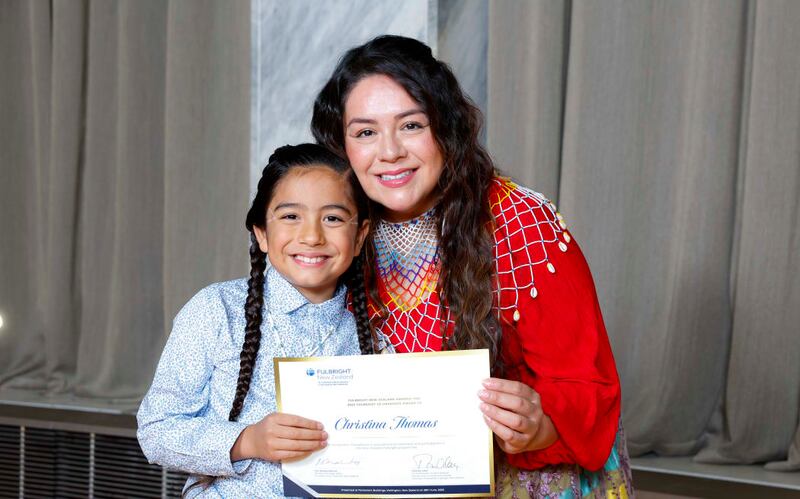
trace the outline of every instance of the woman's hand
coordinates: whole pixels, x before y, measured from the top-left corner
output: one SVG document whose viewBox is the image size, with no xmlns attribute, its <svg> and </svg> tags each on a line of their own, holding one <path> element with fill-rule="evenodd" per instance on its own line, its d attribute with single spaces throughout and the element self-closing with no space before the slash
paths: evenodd
<svg viewBox="0 0 800 499">
<path fill-rule="evenodd" d="M 523 383 L 497 378 L 489 378 L 483 382 L 484 388 L 478 394 L 483 403 L 480 407 L 487 425 L 491 429 L 500 448 L 509 455 L 544 448 L 554 443 L 559 437 L 551 419 L 542 411 L 539 394 Z"/>
<path fill-rule="evenodd" d="M 257 458 L 274 462 L 281 462 L 300 459 L 326 446 L 328 436 L 321 423 L 298 416 L 289 414 L 276 412 L 270 414 L 257 423 L 250 425 L 243 430 L 231 449 L 231 460 L 236 461 L 251 458 Z"/>
</svg>

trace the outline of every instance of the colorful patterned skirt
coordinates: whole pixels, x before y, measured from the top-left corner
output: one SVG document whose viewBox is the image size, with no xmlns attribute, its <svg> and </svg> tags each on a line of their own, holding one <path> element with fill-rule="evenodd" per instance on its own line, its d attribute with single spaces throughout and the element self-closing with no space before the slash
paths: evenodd
<svg viewBox="0 0 800 499">
<path fill-rule="evenodd" d="M 613 448 L 605 465 L 602 469 L 593 472 L 585 470 L 576 464 L 553 465 L 531 471 L 521 470 L 508 464 L 504 458 L 500 458 L 496 470 L 496 497 L 502 499 L 581 499 L 585 498 L 598 499 L 626 499 L 635 497 L 632 482 L 630 463 L 625 442 L 624 433 L 620 425 Z"/>
</svg>

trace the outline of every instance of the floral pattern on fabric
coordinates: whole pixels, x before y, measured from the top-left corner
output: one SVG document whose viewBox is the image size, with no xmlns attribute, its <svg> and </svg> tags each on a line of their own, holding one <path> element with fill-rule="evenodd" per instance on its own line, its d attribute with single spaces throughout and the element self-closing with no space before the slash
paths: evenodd
<svg viewBox="0 0 800 499">
<path fill-rule="evenodd" d="M 623 431 L 620 426 L 614 447 L 604 467 L 594 472 L 586 470 L 575 464 L 551 465 L 532 471 L 521 470 L 512 466 L 503 458 L 499 463 L 496 472 L 496 498 L 501 499 L 626 499 L 635 497 L 628 455 Z"/>
<path fill-rule="evenodd" d="M 340 288 L 330 300 L 319 304 L 311 303 L 273 268 L 269 268 L 265 275 L 264 311 L 274 319 L 274 331 L 264 322 L 261 326 L 262 338 L 249 391 L 238 421 L 230 422 L 228 416 L 236 388 L 246 321 L 243 311 L 248 289 L 246 278 L 213 284 L 203 289 L 188 302 L 177 315 L 157 368 L 153 382 L 137 413 L 139 443 L 149 462 L 191 473 L 186 485 L 194 483 L 200 475 L 220 476 L 208 489 L 193 488 L 186 497 L 221 498 L 284 498 L 280 464 L 257 459 L 230 462 L 230 449 L 244 428 L 277 410 L 275 389 L 273 357 L 304 357 L 314 352 L 323 356 L 360 354 L 354 319 L 345 306 L 345 287 Z"/>
</svg>

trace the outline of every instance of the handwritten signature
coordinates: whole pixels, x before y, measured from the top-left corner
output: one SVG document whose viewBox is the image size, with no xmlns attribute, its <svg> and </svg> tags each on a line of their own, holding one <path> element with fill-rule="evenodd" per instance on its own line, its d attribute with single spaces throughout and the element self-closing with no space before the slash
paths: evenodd
<svg viewBox="0 0 800 499">
<path fill-rule="evenodd" d="M 340 457 L 336 459 L 327 458 L 323 457 L 324 458 L 318 458 L 315 464 L 318 466 L 326 465 L 349 466 L 357 466 L 361 464 L 357 458 L 353 457 Z"/>
<path fill-rule="evenodd" d="M 413 456 L 413 459 L 416 469 L 459 469 L 459 465 L 455 462 L 451 456 L 434 456 L 431 454 L 418 454 Z"/>
</svg>

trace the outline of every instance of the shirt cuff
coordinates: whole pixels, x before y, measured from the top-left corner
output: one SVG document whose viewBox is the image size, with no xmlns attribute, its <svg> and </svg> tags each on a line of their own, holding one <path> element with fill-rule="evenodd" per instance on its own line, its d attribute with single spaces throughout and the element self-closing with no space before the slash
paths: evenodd
<svg viewBox="0 0 800 499">
<path fill-rule="evenodd" d="M 253 460 L 252 458 L 248 458 L 234 462 L 232 462 L 232 467 L 236 475 L 240 475 L 246 472 Z"/>
<path fill-rule="evenodd" d="M 235 462 L 231 462 L 230 451 L 234 444 L 242 432 L 248 425 L 240 422 L 226 422 L 213 423 L 210 427 L 205 429 L 208 447 L 211 451 L 207 457 L 208 461 L 205 465 L 212 471 L 209 474 L 216 476 L 229 476 L 243 473 L 249 466 L 253 459 L 247 459 Z"/>
</svg>

